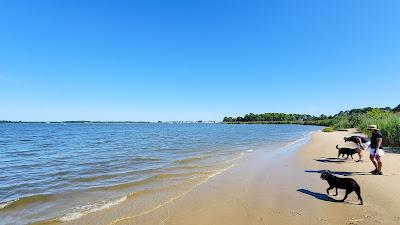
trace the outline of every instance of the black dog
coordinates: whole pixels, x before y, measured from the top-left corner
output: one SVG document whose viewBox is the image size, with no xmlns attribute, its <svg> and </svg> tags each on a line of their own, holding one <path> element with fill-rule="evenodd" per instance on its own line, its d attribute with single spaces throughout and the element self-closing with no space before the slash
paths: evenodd
<svg viewBox="0 0 400 225">
<path fill-rule="evenodd" d="M 351 192 L 355 191 L 357 195 L 359 200 L 361 201 L 360 205 L 363 205 L 363 200 L 361 196 L 360 186 L 358 184 L 354 179 L 350 178 L 340 178 L 335 176 L 328 172 L 322 172 L 320 178 L 327 181 L 329 185 L 329 188 L 327 189 L 327 193 L 329 196 L 329 190 L 336 188 L 336 192 L 335 196 L 339 195 L 337 189 L 345 189 L 346 191 L 345 195 L 342 201 L 343 202 Z"/>
<path fill-rule="evenodd" d="M 338 155 L 337 157 L 338 159 L 341 154 L 343 158 L 345 154 L 346 156 L 347 154 L 347 157 L 347 159 L 346 157 L 347 160 L 350 155 L 353 160 L 353 155 L 357 153 L 356 149 L 348 148 L 339 148 L 337 144 L 336 148 L 338 149 Z"/>
</svg>

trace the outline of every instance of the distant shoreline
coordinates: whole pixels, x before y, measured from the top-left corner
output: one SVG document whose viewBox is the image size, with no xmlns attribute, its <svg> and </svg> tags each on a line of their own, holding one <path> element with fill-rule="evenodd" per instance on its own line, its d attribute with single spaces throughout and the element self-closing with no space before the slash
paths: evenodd
<svg viewBox="0 0 400 225">
<path fill-rule="evenodd" d="M 248 122 L 222 122 L 225 124 L 285 124 L 302 125 L 313 125 L 320 126 L 324 126 L 326 125 L 321 124 L 317 121 L 250 121 Z"/>
<path fill-rule="evenodd" d="M 150 122 L 132 121 L 0 121 L 0 123 L 43 123 L 47 124 L 52 123 L 50 124 L 59 123 L 79 123 L 83 124 L 90 123 L 156 123 L 154 122 Z"/>
<path fill-rule="evenodd" d="M 144 121 L 16 121 L 0 120 L 0 124 L 31 124 L 29 123 L 38 124 L 108 124 L 112 123 L 119 124 L 128 124 L 126 123 L 135 124 L 216 124 L 221 123 L 223 122 L 209 121 L 160 121 L 156 122 Z"/>
</svg>

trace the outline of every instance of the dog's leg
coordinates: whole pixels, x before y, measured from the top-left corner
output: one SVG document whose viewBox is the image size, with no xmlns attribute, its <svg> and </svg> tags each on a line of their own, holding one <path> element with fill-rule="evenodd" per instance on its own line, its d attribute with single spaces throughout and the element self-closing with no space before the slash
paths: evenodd
<svg viewBox="0 0 400 225">
<path fill-rule="evenodd" d="M 349 157 L 349 155 L 347 154 L 346 161 Z"/>
<path fill-rule="evenodd" d="M 331 186 L 327 189 L 327 193 L 329 196 L 329 190 L 333 189 L 335 187 Z"/>
<path fill-rule="evenodd" d="M 354 159 L 352 155 L 351 154 L 351 158 Z"/>
<path fill-rule="evenodd" d="M 363 200 L 361 196 L 360 187 L 356 187 L 355 189 L 356 195 L 357 193 L 358 198 L 360 201 L 360 205 L 363 205 Z"/>
<path fill-rule="evenodd" d="M 338 190 L 339 189 L 335 188 L 336 190 L 336 194 L 333 196 L 337 196 L 338 194 Z"/>
<path fill-rule="evenodd" d="M 353 190 L 346 189 L 346 192 L 344 198 L 340 201 L 342 202 L 346 201 L 344 200 L 348 197 L 348 193 L 349 195 L 352 191 Z"/>
</svg>

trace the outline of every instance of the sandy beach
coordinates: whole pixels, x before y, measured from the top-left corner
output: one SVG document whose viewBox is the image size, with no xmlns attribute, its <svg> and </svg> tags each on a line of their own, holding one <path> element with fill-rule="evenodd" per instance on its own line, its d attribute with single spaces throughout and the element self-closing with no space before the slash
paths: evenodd
<svg viewBox="0 0 400 225">
<path fill-rule="evenodd" d="M 354 134 L 354 130 L 329 133 L 314 132 L 308 142 L 299 149 L 295 147 L 270 153 L 264 152 L 260 149 L 248 153 L 231 168 L 189 191 L 181 194 L 167 202 L 139 215 L 132 211 L 119 212 L 112 208 L 88 215 L 70 223 L 77 224 L 170 224 L 178 225 L 245 224 L 400 224 L 400 218 L 400 167 L 398 163 L 400 159 L 400 155 L 387 152 L 384 158 L 384 176 L 376 176 L 369 173 L 373 168 L 369 160 L 362 163 L 354 162 L 359 157 L 354 155 L 354 160 L 336 159 L 337 154 L 336 145 L 347 146 L 352 144 L 344 144 L 343 137 Z M 334 201 L 343 198 L 344 190 L 339 190 L 339 196 L 326 196 L 327 182 L 320 179 L 320 170 L 330 170 L 340 176 L 353 177 L 360 185 L 364 202 L 363 206 L 358 205 L 357 197 L 353 192 L 344 203 Z"/>
</svg>

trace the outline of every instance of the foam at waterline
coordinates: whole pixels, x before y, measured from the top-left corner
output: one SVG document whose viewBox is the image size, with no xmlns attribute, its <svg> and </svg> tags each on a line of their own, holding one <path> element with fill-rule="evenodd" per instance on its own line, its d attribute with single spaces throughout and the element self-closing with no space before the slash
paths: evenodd
<svg viewBox="0 0 400 225">
<path fill-rule="evenodd" d="M 174 161 L 175 163 L 182 164 L 191 162 L 200 160 L 212 157 L 208 155 L 204 155 L 202 156 L 197 156 L 191 157 L 180 159 Z"/>
<path fill-rule="evenodd" d="M 12 200 L 6 202 L 0 203 L 0 210 L 4 209 L 13 208 L 24 206 L 34 203 L 50 201 L 55 196 L 51 194 L 43 194 L 41 195 L 35 195 L 23 197 Z"/>
<path fill-rule="evenodd" d="M 286 144 L 285 147 L 292 147 L 297 145 L 301 145 L 308 141 L 311 137 L 311 134 L 316 131 L 312 131 L 304 134 L 302 134 L 301 138 L 299 138 Z"/>
<path fill-rule="evenodd" d="M 106 201 L 98 202 L 91 204 L 75 208 L 73 212 L 67 213 L 59 218 L 58 220 L 64 222 L 74 220 L 80 218 L 85 215 L 95 212 L 100 211 L 121 203 L 127 199 L 127 195 L 119 198 L 111 200 L 112 201 Z"/>
<path fill-rule="evenodd" d="M 162 169 L 166 171 L 175 170 L 182 170 L 199 169 L 209 168 L 212 166 L 207 165 L 201 166 L 203 165 L 189 165 L 187 166 L 173 166 L 164 168 Z"/>
<path fill-rule="evenodd" d="M 169 187 L 165 188 L 164 186 L 163 188 L 155 189 L 146 189 L 134 192 L 129 193 L 119 198 L 116 198 L 112 200 L 108 201 L 103 201 L 90 204 L 84 206 L 76 207 L 72 209 L 68 210 L 73 212 L 68 212 L 63 215 L 62 216 L 53 218 L 46 221 L 40 221 L 43 222 L 51 222 L 49 221 L 58 222 L 63 222 L 75 220 L 80 218 L 91 213 L 92 213 L 106 209 L 119 204 L 129 199 L 149 194 L 171 188 Z M 193 176 L 188 179 L 190 180 L 202 177 L 200 176 Z"/>
<path fill-rule="evenodd" d="M 240 152 L 238 156 L 234 158 L 230 159 L 224 162 L 226 163 L 230 163 L 239 159 L 243 157 L 245 153 L 244 152 Z"/>
<path fill-rule="evenodd" d="M 152 191 L 150 190 L 145 190 L 137 192 L 131 193 L 122 197 L 108 201 L 103 201 L 90 204 L 83 206 L 77 207 L 71 210 L 73 212 L 68 212 L 64 214 L 64 215 L 52 220 L 64 222 L 75 220 L 80 218 L 91 213 L 97 212 L 114 206 L 123 202 L 132 197 L 136 197 L 139 195 L 149 193 Z M 166 201 L 161 203 L 154 207 L 148 210 L 141 213 L 128 218 L 121 218 L 124 219 L 129 219 L 141 216 L 147 214 L 172 202 L 182 197 L 190 192 L 200 185 L 203 184 L 213 177 L 218 175 L 233 167 L 235 165 L 233 164 L 225 168 L 219 170 L 204 172 L 197 172 L 193 174 L 198 174 L 207 175 L 207 173 L 213 173 L 206 177 L 203 181 L 195 185 L 186 191 Z M 244 156 L 244 152 L 241 152 L 238 156 L 232 159 L 225 161 L 225 163 L 229 163 L 239 159 Z M 201 176 L 195 176 L 195 175 L 188 178 L 190 181 L 197 178 L 201 178 Z M 161 175 L 156 175 L 156 177 L 162 177 L 166 174 L 159 174 Z M 114 221 L 112 224 L 119 222 L 120 221 Z"/>
<path fill-rule="evenodd" d="M 3 209 L 8 207 L 14 203 L 15 202 L 19 200 L 17 199 L 13 200 L 11 200 L 7 202 L 0 203 L 0 209 Z"/>
<path fill-rule="evenodd" d="M 161 173 L 159 174 L 153 175 L 142 179 L 127 183 L 123 183 L 110 186 L 92 188 L 91 191 L 101 191 L 105 190 L 112 191 L 121 190 L 134 187 L 143 185 L 159 181 L 175 178 L 184 178 L 194 173 Z"/>
<path fill-rule="evenodd" d="M 169 199 L 169 200 L 159 204 L 156 206 L 150 209 L 138 214 L 131 216 L 118 219 L 110 223 L 110 225 L 113 225 L 125 220 L 131 219 L 145 215 L 154 211 L 178 199 L 179 199 L 192 191 L 199 186 L 205 183 L 210 179 L 226 171 L 234 166 L 234 164 L 231 165 L 217 172 L 209 176 L 202 182 L 201 182 L 184 192 L 183 192 L 177 196 L 174 197 Z"/>
</svg>

